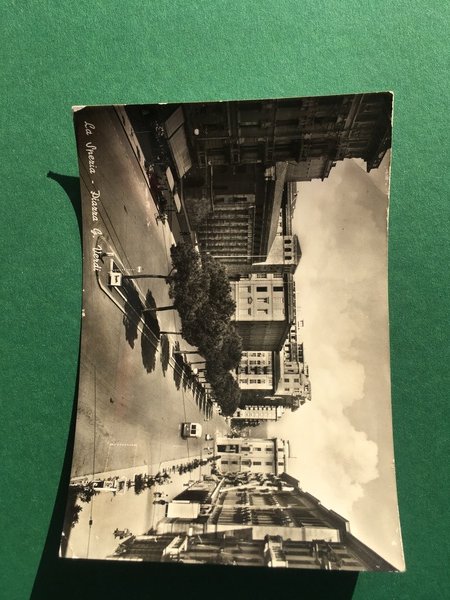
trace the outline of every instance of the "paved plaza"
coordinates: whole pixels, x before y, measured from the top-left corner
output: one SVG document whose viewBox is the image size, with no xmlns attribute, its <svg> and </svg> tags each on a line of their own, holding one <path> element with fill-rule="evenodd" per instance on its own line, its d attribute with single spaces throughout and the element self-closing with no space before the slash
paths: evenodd
<svg viewBox="0 0 450 600">
<path fill-rule="evenodd" d="M 141 278 L 127 281 L 119 291 L 108 286 L 108 274 L 112 261 L 126 274 L 168 274 L 171 268 L 170 247 L 175 241 L 170 226 L 157 219 L 157 209 L 136 151 L 116 111 L 112 109 L 86 112 L 85 119 L 95 127 L 86 139 L 83 122 L 79 122 L 80 175 L 83 204 L 83 255 L 84 260 L 83 319 L 76 432 L 71 479 L 83 477 L 94 479 L 100 475 L 114 472 L 128 477 L 131 472 L 155 474 L 160 466 L 171 461 L 185 462 L 202 454 L 205 439 L 184 439 L 180 436 L 183 421 L 201 422 L 204 432 L 214 436 L 228 431 L 225 420 L 213 411 L 203 395 L 196 393 L 184 378 L 173 353 L 177 343 L 189 350 L 180 336 L 168 332 L 180 332 L 180 322 L 176 311 L 146 312 L 142 308 L 172 305 L 165 279 Z M 152 526 L 156 510 L 163 507 L 152 504 L 152 493 L 146 492 L 138 496 L 131 490 L 120 497 L 105 493 L 94 497 L 89 506 L 83 504 L 79 522 L 71 531 L 67 547 L 72 554 L 84 556 L 95 554 L 95 535 L 100 539 L 107 530 L 114 546 L 112 531 L 117 527 L 127 527 L 138 534 Z M 91 539 L 91 550 L 72 550 L 87 533 L 90 518 L 98 531 Z M 85 138 L 95 149 L 94 153 L 83 152 Z M 123 516 L 123 523 L 116 520 L 114 514 Z"/>
</svg>

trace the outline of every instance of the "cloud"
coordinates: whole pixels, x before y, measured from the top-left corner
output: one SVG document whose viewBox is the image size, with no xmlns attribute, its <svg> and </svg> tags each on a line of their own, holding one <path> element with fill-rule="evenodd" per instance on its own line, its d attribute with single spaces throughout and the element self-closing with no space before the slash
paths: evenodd
<svg viewBox="0 0 450 600">
<path fill-rule="evenodd" d="M 386 176 L 389 160 L 388 155 L 379 170 L 367 174 L 358 162 L 345 160 L 335 167 L 326 181 L 300 184 L 293 226 L 299 237 L 303 255 L 296 273 L 298 319 L 305 322 L 300 331 L 312 384 L 312 400 L 293 413 L 286 413 L 280 421 L 269 426 L 268 434 L 291 440 L 291 456 L 288 471 L 299 479 L 303 489 L 313 494 L 327 507 L 348 518 L 354 534 L 399 567 L 403 565 L 392 457 L 388 335 L 386 218 L 387 214 Z"/>
<path fill-rule="evenodd" d="M 278 435 L 290 440 L 292 459 L 289 464 L 289 472 L 299 478 L 302 487 L 315 495 L 328 506 L 345 516 L 349 515 L 355 502 L 364 496 L 364 485 L 378 477 L 378 445 L 369 439 L 366 433 L 356 430 L 344 412 L 345 408 L 362 397 L 364 385 L 364 369 L 355 361 L 350 361 L 336 378 L 325 365 L 316 378 L 318 389 L 313 389 L 313 401 L 274 425 L 270 429 L 270 435 Z"/>
<path fill-rule="evenodd" d="M 290 464 L 290 472 L 299 477 L 302 487 L 317 496 L 324 504 L 346 516 L 350 515 L 356 502 L 364 498 L 365 486 L 379 478 L 378 444 L 351 422 L 348 410 L 363 401 L 366 388 L 366 360 L 372 358 L 373 328 L 386 323 L 387 307 L 384 282 L 386 278 L 386 222 L 387 198 L 378 185 L 353 161 L 344 161 L 333 170 L 326 184 L 317 181 L 300 185 L 294 220 L 294 229 L 299 236 L 303 254 L 296 276 L 298 316 L 305 324 L 301 334 L 312 383 L 312 401 L 270 428 L 269 433 L 290 439 L 293 458 Z"/>
</svg>

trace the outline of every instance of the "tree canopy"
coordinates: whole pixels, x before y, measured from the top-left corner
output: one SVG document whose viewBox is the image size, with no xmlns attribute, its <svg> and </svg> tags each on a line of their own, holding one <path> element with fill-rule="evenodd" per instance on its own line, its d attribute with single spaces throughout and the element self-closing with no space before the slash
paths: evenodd
<svg viewBox="0 0 450 600">
<path fill-rule="evenodd" d="M 170 279 L 170 295 L 182 321 L 182 334 L 188 343 L 198 348 L 199 353 L 206 358 L 206 376 L 212 386 L 214 394 L 222 409 L 223 414 L 232 415 L 239 404 L 240 388 L 229 371 L 236 368 L 241 360 L 242 348 L 242 341 L 231 320 L 236 307 L 231 294 L 231 288 L 225 267 L 210 255 L 202 255 L 190 244 L 183 242 L 171 247 L 171 256 L 174 273 Z"/>
<path fill-rule="evenodd" d="M 234 357 L 233 363 L 239 353 L 239 361 L 242 346 L 240 338 L 230 321 L 235 309 L 235 304 L 231 295 L 231 289 L 225 267 L 210 255 L 201 256 L 191 244 L 184 242 L 172 246 L 171 254 L 174 273 L 170 280 L 170 295 L 179 314 L 182 322 L 182 333 L 187 342 L 196 347 L 205 358 L 209 355 L 220 352 L 225 349 L 228 357 Z M 228 368 L 232 368 L 238 364 L 233 364 Z"/>
<path fill-rule="evenodd" d="M 222 414 L 226 416 L 232 416 L 238 407 L 239 405 L 241 391 L 237 382 L 233 377 L 230 372 L 226 371 L 227 372 L 218 373 L 211 383 L 215 397 L 221 408 Z"/>
</svg>

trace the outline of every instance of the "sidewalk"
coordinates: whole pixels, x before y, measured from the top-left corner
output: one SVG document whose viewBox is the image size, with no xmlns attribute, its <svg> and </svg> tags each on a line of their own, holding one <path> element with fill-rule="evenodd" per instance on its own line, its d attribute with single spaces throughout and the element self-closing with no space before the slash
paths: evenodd
<svg viewBox="0 0 450 600">
<path fill-rule="evenodd" d="M 177 466 L 185 465 L 196 459 L 201 460 L 211 455 L 206 454 L 203 458 L 203 454 L 195 455 L 181 459 L 170 460 L 148 465 L 148 464 L 121 469 L 95 473 L 94 477 L 101 480 L 110 479 L 117 477 L 121 478 L 134 479 L 134 476 L 139 474 L 153 476 L 160 472 L 168 471 Z M 70 484 L 79 484 L 86 483 L 92 480 L 92 478 L 85 476 L 71 478 Z"/>
<path fill-rule="evenodd" d="M 124 106 L 117 105 L 115 110 L 132 149 L 141 168 L 143 176 L 153 198 L 154 195 L 152 189 L 147 166 L 148 164 L 152 165 L 156 163 L 153 153 L 151 141 L 151 136 L 157 132 L 147 131 L 137 132 L 132 124 Z M 168 223 L 176 242 L 189 238 L 194 245 L 196 244 L 196 235 L 190 224 L 182 192 L 182 181 L 180 181 L 180 192 L 179 197 L 181 204 L 181 210 L 177 211 L 172 192 L 170 192 L 171 200 L 171 204 L 168 215 Z M 168 164 L 164 167 L 171 167 Z M 154 205 L 157 206 L 156 200 Z M 143 122 L 142 126 L 146 126 Z"/>
</svg>

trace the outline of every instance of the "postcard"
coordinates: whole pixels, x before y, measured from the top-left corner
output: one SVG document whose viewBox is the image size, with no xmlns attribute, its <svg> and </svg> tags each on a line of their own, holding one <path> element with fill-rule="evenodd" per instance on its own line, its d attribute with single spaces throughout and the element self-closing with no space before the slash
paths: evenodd
<svg viewBox="0 0 450 600">
<path fill-rule="evenodd" d="M 401 571 L 405 569 L 397 504 L 391 411 L 387 259 L 392 93 L 371 93 L 334 96 L 192 103 L 78 107 L 74 112 L 82 202 L 83 252 L 83 297 L 79 387 L 73 460 L 60 553 L 65 558 L 98 559 L 355 571 Z"/>
</svg>

